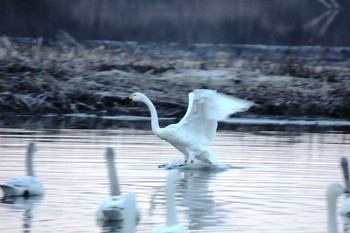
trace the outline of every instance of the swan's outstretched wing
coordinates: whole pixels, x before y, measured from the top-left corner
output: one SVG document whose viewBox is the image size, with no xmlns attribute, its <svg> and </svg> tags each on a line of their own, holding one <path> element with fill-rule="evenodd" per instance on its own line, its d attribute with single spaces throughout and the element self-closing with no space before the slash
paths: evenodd
<svg viewBox="0 0 350 233">
<path fill-rule="evenodd" d="M 199 89 L 189 94 L 189 103 L 187 111 L 185 115 L 182 120 L 178 124 L 178 129 L 194 137 L 204 145 L 208 145 L 214 139 L 217 128 L 217 122 L 226 118 L 231 114 L 247 110 L 254 104 L 253 102 L 233 97 L 218 93 L 214 90 L 209 90 Z"/>
</svg>

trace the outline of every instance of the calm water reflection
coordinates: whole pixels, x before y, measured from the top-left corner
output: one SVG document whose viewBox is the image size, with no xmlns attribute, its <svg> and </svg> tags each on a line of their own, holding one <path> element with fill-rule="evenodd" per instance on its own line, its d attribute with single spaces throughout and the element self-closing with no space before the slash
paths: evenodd
<svg viewBox="0 0 350 233">
<path fill-rule="evenodd" d="M 193 232 L 266 232 L 270 233 L 290 232 L 317 233 L 326 231 L 326 206 L 324 196 L 326 186 L 332 181 L 343 181 L 339 166 L 340 157 L 350 152 L 350 134 L 332 131 L 320 133 L 303 132 L 299 130 L 286 132 L 278 131 L 259 131 L 254 133 L 241 129 L 234 131 L 219 131 L 212 147 L 220 160 L 237 168 L 217 173 L 213 173 L 190 171 L 183 173 L 176 190 L 176 197 L 179 220 Z M 117 153 L 116 161 L 121 184 L 122 192 L 135 191 L 142 216 L 137 232 L 148 232 L 165 222 L 165 197 L 164 190 L 166 171 L 158 169 L 157 165 L 182 156 L 166 143 L 159 140 L 147 130 L 122 129 L 118 130 L 77 130 L 73 129 L 53 130 L 29 130 L 0 128 L 0 182 L 4 182 L 8 176 L 25 174 L 24 155 L 27 142 L 35 141 L 38 149 L 35 159 L 35 171 L 46 187 L 47 193 L 42 199 L 12 199 L 0 204 L 0 233 L 17 232 L 118 232 L 119 226 L 99 226 L 95 220 L 95 212 L 102 199 L 109 195 L 108 181 L 104 153 L 107 146 L 113 147 Z"/>
</svg>

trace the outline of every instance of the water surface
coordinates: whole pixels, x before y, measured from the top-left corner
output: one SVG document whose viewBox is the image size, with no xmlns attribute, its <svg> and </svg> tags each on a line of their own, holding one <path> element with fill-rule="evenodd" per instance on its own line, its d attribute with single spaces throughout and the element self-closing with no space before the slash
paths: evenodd
<svg viewBox="0 0 350 233">
<path fill-rule="evenodd" d="M 348 155 L 350 148 L 350 136 L 345 132 L 332 130 L 320 132 L 308 132 L 298 127 L 279 130 L 252 129 L 241 126 L 234 130 L 220 130 L 212 147 L 219 160 L 237 168 L 218 173 L 193 171 L 184 172 L 176 188 L 176 198 L 179 221 L 193 232 L 226 232 L 267 233 L 294 232 L 313 233 L 326 232 L 326 204 L 324 196 L 325 189 L 330 182 L 337 181 L 342 182 L 342 174 L 339 165 L 340 156 Z M 150 232 L 156 227 L 165 223 L 165 199 L 164 188 L 167 171 L 158 169 L 157 165 L 182 156 L 167 143 L 159 140 L 148 130 L 122 129 L 32 129 L 0 128 L 0 182 L 3 183 L 8 176 L 25 174 L 24 159 L 26 145 L 32 141 L 36 142 L 38 150 L 35 157 L 35 168 L 37 175 L 45 185 L 47 193 L 42 198 L 19 199 L 11 200 L 15 203 L 0 203 L 0 233 L 25 232 L 118 232 L 118 226 L 99 226 L 95 220 L 95 213 L 98 206 L 104 198 L 109 195 L 107 172 L 104 156 L 106 147 L 113 147 L 117 154 L 116 161 L 122 192 L 135 191 L 141 212 L 141 219 L 136 232 Z M 338 218 L 340 228 L 343 222 Z"/>
</svg>

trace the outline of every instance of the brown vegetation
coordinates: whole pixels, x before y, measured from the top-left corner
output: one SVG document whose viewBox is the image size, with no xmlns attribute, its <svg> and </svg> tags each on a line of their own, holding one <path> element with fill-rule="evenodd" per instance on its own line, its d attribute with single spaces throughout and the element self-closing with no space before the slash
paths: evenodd
<svg viewBox="0 0 350 233">
<path fill-rule="evenodd" d="M 234 54 L 223 51 L 214 51 L 209 55 L 201 56 L 199 52 L 188 48 L 182 49 L 169 45 L 160 45 L 156 47 L 122 43 L 113 46 L 80 44 L 68 35 L 62 32 L 58 40 L 51 44 L 45 43 L 40 39 L 34 42 L 22 43 L 12 41 L 5 37 L 0 38 L 0 104 L 2 113 L 38 114 L 53 113 L 93 113 L 99 115 L 109 114 L 118 115 L 149 115 L 148 110 L 143 106 L 127 104 L 122 100 L 134 91 L 141 91 L 148 95 L 156 105 L 160 116 L 171 116 L 182 117 L 187 107 L 187 93 L 197 88 L 212 88 L 224 93 L 255 101 L 258 104 L 245 114 L 268 115 L 291 117 L 327 117 L 350 118 L 350 97 L 349 60 L 344 60 L 332 62 L 322 57 L 306 60 L 302 56 L 288 55 L 283 59 L 277 59 L 271 53 L 264 50 L 247 53 Z"/>
</svg>

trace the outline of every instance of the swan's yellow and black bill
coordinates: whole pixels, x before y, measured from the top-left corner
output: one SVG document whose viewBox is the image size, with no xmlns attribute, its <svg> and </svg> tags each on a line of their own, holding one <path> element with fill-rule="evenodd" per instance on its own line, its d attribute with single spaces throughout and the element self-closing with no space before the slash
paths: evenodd
<svg viewBox="0 0 350 233">
<path fill-rule="evenodd" d="M 135 93 L 134 93 L 130 95 L 129 94 L 129 99 L 132 100 L 133 100 L 133 99 L 135 95 Z"/>
</svg>

